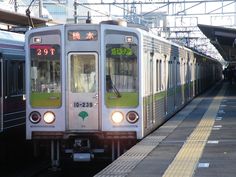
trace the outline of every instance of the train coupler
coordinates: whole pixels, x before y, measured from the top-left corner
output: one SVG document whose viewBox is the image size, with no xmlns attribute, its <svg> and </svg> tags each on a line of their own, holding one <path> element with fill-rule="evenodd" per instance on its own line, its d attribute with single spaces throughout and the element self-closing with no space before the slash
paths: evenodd
<svg viewBox="0 0 236 177">
<path fill-rule="evenodd" d="M 94 155 L 91 150 L 90 140 L 88 139 L 75 139 L 73 147 L 73 151 L 72 155 L 73 161 L 78 162 L 86 162 L 91 161 L 94 157 Z"/>
</svg>

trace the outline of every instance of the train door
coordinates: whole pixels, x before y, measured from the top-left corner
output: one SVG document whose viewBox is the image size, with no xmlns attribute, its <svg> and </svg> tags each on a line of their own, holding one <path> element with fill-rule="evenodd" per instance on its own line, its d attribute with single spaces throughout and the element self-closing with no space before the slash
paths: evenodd
<svg viewBox="0 0 236 177">
<path fill-rule="evenodd" d="M 2 74 L 3 70 L 3 65 L 2 58 L 0 58 L 0 132 L 3 131 L 3 72 Z"/>
<path fill-rule="evenodd" d="M 68 77 L 69 85 L 68 83 L 69 89 L 68 94 L 69 108 L 69 119 L 68 126 L 69 130 L 98 130 L 99 119 L 98 108 L 98 57 L 97 53 L 70 53 L 68 56 L 68 63 L 69 79 Z"/>
</svg>

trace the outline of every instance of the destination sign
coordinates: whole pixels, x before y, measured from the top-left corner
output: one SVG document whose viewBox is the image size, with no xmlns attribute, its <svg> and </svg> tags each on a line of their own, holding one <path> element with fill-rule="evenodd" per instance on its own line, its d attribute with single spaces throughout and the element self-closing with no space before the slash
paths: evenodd
<svg viewBox="0 0 236 177">
<path fill-rule="evenodd" d="M 98 36 L 97 35 L 97 31 L 95 30 L 78 30 L 76 31 L 69 31 L 68 34 L 68 40 L 71 41 L 92 41 L 97 40 Z"/>
</svg>

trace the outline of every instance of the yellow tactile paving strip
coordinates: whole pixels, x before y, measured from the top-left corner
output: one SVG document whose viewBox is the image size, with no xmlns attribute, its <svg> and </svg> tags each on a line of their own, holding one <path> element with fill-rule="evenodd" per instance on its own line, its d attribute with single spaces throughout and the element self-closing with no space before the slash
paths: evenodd
<svg viewBox="0 0 236 177">
<path fill-rule="evenodd" d="M 198 164 L 200 158 L 202 154 L 215 121 L 216 115 L 219 109 L 219 107 L 225 91 L 225 90 L 224 86 L 218 93 L 218 94 L 213 100 L 207 111 L 198 125 L 186 141 L 185 143 L 178 153 L 173 161 L 167 169 L 164 174 L 163 177 L 190 177 L 194 175 L 194 172 Z"/>
</svg>

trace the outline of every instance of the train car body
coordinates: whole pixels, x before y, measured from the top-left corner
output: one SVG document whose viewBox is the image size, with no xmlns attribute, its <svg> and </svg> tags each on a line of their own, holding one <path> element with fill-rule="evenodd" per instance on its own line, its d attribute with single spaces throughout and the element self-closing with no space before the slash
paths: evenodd
<svg viewBox="0 0 236 177">
<path fill-rule="evenodd" d="M 25 62 L 24 39 L 24 35 L 5 31 L 0 31 L 0 133 L 21 126 L 25 126 L 25 100 L 23 99 L 23 95 L 25 92 Z"/>
<path fill-rule="evenodd" d="M 49 140 L 58 140 L 67 153 L 71 153 L 75 161 L 90 160 L 92 153 L 106 148 L 117 149 L 116 155 L 120 155 L 119 148 L 127 145 L 132 141 L 140 140 L 163 123 L 198 94 L 221 79 L 221 64 L 211 58 L 170 42 L 141 29 L 101 23 L 102 24 L 89 24 L 61 25 L 30 30 L 26 35 L 26 91 L 27 101 L 26 108 L 27 112 L 26 127 L 27 139 Z"/>
</svg>

